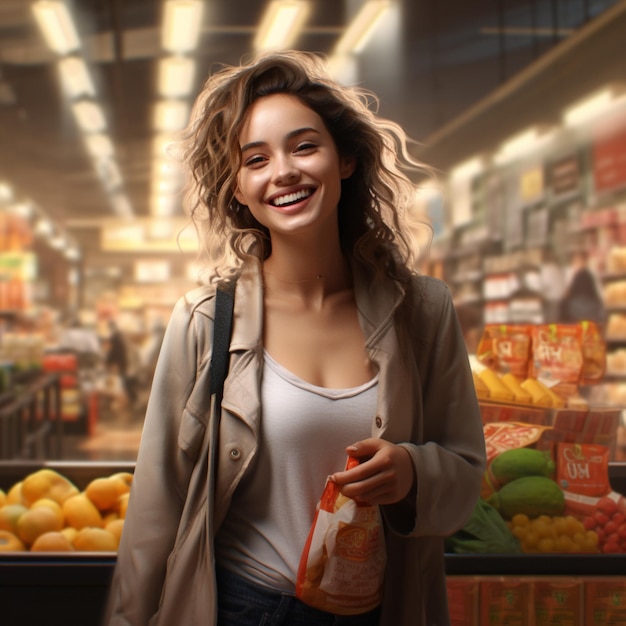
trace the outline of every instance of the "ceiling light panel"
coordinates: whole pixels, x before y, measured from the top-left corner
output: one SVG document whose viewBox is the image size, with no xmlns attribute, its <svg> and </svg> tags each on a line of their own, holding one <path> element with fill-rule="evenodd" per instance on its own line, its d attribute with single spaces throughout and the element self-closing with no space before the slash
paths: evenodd
<svg viewBox="0 0 626 626">
<path fill-rule="evenodd" d="M 273 0 L 268 6 L 261 21 L 254 43 L 254 47 L 257 51 L 275 49 L 285 49 L 291 47 L 297 39 L 310 13 L 311 5 L 307 0 Z"/>
<path fill-rule="evenodd" d="M 101 133 L 89 134 L 85 136 L 85 141 L 89 154 L 95 159 L 112 158 L 114 151 L 113 145 L 109 136 Z"/>
<path fill-rule="evenodd" d="M 186 102 L 178 100 L 167 100 L 158 102 L 155 106 L 155 117 L 154 121 L 155 129 L 161 132 L 173 132 L 183 129 L 187 123 L 189 112 L 189 106 Z"/>
<path fill-rule="evenodd" d="M 70 13 L 65 3 L 60 0 L 40 0 L 32 4 L 32 10 L 35 18 L 48 46 L 57 54 L 64 55 L 80 48 L 80 41 Z"/>
<path fill-rule="evenodd" d="M 364 49 L 382 19 L 391 8 L 392 4 L 391 0 L 368 0 L 362 7 L 355 17 L 348 26 L 344 34 L 335 47 L 334 54 L 338 55 L 347 54 L 358 54 Z"/>
<path fill-rule="evenodd" d="M 185 53 L 193 50 L 197 47 L 202 25 L 202 20 L 204 3 L 200 0 L 166 0 L 164 4 L 164 15 L 162 33 L 162 47 L 166 50 L 173 53 Z"/>
<path fill-rule="evenodd" d="M 86 64 L 83 59 L 73 56 L 60 59 L 58 66 L 64 90 L 69 97 L 74 99 L 83 96 L 95 96 L 95 89 Z"/>
<path fill-rule="evenodd" d="M 102 132 L 106 127 L 106 122 L 101 109 L 95 102 L 87 101 L 81 101 L 73 104 L 72 109 L 78 124 L 83 132 Z"/>
<path fill-rule="evenodd" d="M 162 59 L 159 63 L 159 76 L 158 91 L 161 96 L 167 98 L 175 98 L 187 96 L 190 94 L 193 88 L 195 75 L 195 63 L 191 58 L 174 56 Z"/>
</svg>

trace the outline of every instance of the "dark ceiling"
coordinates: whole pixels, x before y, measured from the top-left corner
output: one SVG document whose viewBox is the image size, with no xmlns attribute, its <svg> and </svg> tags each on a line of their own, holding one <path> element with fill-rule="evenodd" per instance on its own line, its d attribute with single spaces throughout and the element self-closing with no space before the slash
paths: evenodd
<svg viewBox="0 0 626 626">
<path fill-rule="evenodd" d="M 359 83 L 379 94 L 381 113 L 399 122 L 417 141 L 427 141 L 430 136 L 594 18 L 617 3 L 609 0 L 521 0 L 477 1 L 398 0 L 399 35 L 393 46 L 382 48 L 375 44 L 359 57 Z M 55 64 L 58 58 L 47 49 L 33 18 L 28 0 L 0 0 L 0 181 L 12 186 L 16 198 L 31 201 L 70 233 L 80 243 L 86 264 L 115 264 L 123 258 L 100 252 L 100 222 L 114 217 L 108 197 L 94 169 L 58 83 Z M 160 46 L 161 1 L 155 0 L 75 0 L 71 5 L 82 41 L 82 53 L 95 80 L 97 95 L 107 118 L 125 190 L 136 217 L 147 217 L 151 170 L 152 108 L 156 99 L 156 61 L 164 54 Z M 194 55 L 198 63 L 196 91 L 214 63 L 236 63 L 251 50 L 252 37 L 267 2 L 252 0 L 207 0 L 200 45 Z M 361 3 L 356 0 L 316 0 L 305 34 L 295 44 L 302 49 L 329 54 L 353 8 Z"/>
</svg>

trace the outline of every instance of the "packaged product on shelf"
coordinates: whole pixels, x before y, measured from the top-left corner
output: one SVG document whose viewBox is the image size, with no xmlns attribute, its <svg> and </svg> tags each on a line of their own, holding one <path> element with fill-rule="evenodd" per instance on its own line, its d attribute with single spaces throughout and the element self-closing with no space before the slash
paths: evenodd
<svg viewBox="0 0 626 626">
<path fill-rule="evenodd" d="M 476 351 L 477 360 L 490 369 L 500 373 L 511 373 L 522 380 L 528 376 L 531 342 L 531 326 L 520 324 L 486 324 Z"/>
<path fill-rule="evenodd" d="M 584 615 L 584 590 L 582 580 L 575 578 L 558 578 L 538 578 L 533 581 L 533 597 L 535 626 L 585 626 Z"/>
<path fill-rule="evenodd" d="M 585 626 L 624 626 L 626 622 L 626 579 L 622 577 L 602 577 L 598 578 L 584 578 L 585 610 Z"/>
<path fill-rule="evenodd" d="M 480 626 L 529 626 L 533 625 L 532 612 L 532 583 L 529 579 L 512 577 L 499 577 L 480 579 L 479 602 Z"/>
<path fill-rule="evenodd" d="M 478 607 L 479 583 L 477 578 L 469 576 L 447 576 L 446 581 L 450 618 L 450 626 L 477 626 L 478 622 Z"/>
</svg>

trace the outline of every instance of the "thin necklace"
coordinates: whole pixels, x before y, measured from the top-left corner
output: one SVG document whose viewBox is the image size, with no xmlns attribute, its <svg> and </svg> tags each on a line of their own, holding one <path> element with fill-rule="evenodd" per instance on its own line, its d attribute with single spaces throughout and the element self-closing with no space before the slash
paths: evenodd
<svg viewBox="0 0 626 626">
<path fill-rule="evenodd" d="M 324 277 L 321 273 L 314 276 L 314 277 L 296 280 L 285 280 L 272 273 L 264 272 L 264 276 L 268 276 L 271 277 L 279 282 L 286 284 L 300 284 L 314 281 L 315 280 L 320 280 Z"/>
</svg>

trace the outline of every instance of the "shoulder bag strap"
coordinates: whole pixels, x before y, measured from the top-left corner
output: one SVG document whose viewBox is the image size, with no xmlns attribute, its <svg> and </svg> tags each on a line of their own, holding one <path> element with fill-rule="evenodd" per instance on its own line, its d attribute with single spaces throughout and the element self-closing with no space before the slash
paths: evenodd
<svg viewBox="0 0 626 626">
<path fill-rule="evenodd" d="M 234 283 L 217 287 L 212 352 L 210 366 L 210 393 L 216 395 L 215 407 L 219 409 L 222 399 L 224 382 L 228 371 L 229 351 L 234 303 Z"/>
</svg>

